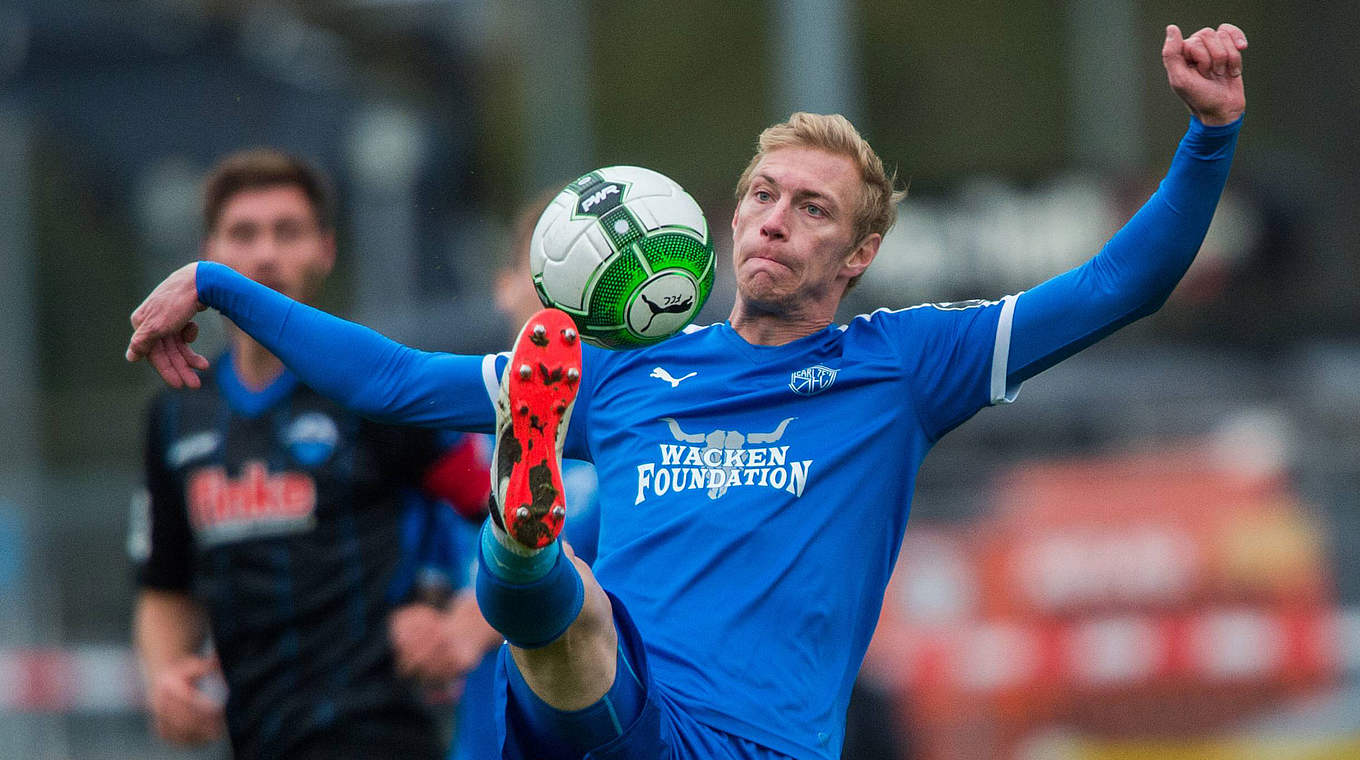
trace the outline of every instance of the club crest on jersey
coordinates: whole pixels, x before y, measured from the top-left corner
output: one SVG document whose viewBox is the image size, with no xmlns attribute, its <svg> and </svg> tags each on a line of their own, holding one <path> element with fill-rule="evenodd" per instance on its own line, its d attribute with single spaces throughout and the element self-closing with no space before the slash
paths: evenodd
<svg viewBox="0 0 1360 760">
<path fill-rule="evenodd" d="M 314 527 L 317 494 L 315 482 L 307 473 L 288 471 L 272 474 L 261 460 L 250 460 L 245 463 L 237 477 L 230 477 L 222 466 L 203 467 L 194 471 L 187 482 L 186 497 L 189 519 L 200 546 L 209 547 L 253 538 L 303 532 Z"/>
<path fill-rule="evenodd" d="M 650 497 L 688 490 L 704 490 L 710 499 L 719 499 L 733 487 L 754 487 L 781 490 L 800 498 L 803 493 L 813 460 L 789 460 L 789 445 L 777 446 L 795 417 L 785 418 L 772 431 L 744 433 L 736 430 L 719 429 L 706 432 L 687 432 L 675 418 L 661 418 L 675 442 L 659 444 L 660 461 L 637 465 L 637 487 L 634 505 L 640 504 Z"/>
<path fill-rule="evenodd" d="M 285 443 L 295 460 L 306 467 L 315 467 L 325 462 L 335 450 L 339 439 L 338 427 L 332 418 L 320 412 L 308 412 L 297 417 L 287 428 L 284 435 Z"/>
<path fill-rule="evenodd" d="M 822 365 L 816 365 L 793 372 L 790 377 L 789 388 L 797 394 L 805 396 L 813 396 L 827 389 L 834 383 L 839 370 L 829 368 Z"/>
</svg>

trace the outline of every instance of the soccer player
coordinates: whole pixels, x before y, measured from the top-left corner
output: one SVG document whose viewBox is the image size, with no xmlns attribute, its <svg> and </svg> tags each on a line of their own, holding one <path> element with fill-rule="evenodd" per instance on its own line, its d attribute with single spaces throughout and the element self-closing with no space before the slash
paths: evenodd
<svg viewBox="0 0 1360 760">
<path fill-rule="evenodd" d="M 1190 125 L 1157 192 L 1090 261 L 1020 294 L 1001 299 L 874 312 L 837 327 L 831 321 L 844 293 L 868 268 L 894 218 L 897 195 L 877 156 L 843 117 L 801 114 L 766 130 L 738 184 L 732 226 L 737 295 L 729 320 L 633 352 L 579 351 L 562 312 L 542 311 L 523 330 L 510 359 L 416 353 L 358 327 L 262 291 L 223 267 L 204 264 L 175 271 L 135 310 L 128 359 L 149 358 L 167 383 L 193 385 L 204 361 L 185 341 L 195 309 L 211 306 L 230 316 L 327 393 L 364 413 L 412 423 L 488 429 L 497 408 L 496 509 L 483 534 L 477 590 L 483 614 L 511 643 L 502 659 L 503 756 L 511 758 L 835 758 L 840 750 L 846 705 L 905 528 L 915 474 L 930 445 L 983 407 L 1014 400 L 1022 382 L 1161 305 L 1188 267 L 1206 232 L 1228 171 L 1245 105 L 1240 66 L 1247 40 L 1239 28 L 1226 24 L 1185 37 L 1169 25 L 1161 52 L 1170 85 L 1191 111 Z M 593 459 L 599 473 L 602 515 L 598 557 L 592 568 L 553 538 L 560 525 L 560 485 L 552 444 L 561 433 L 566 454 Z"/>
<path fill-rule="evenodd" d="M 191 744 L 217 739 L 225 729 L 238 758 L 441 757 L 444 749 L 439 723 L 409 683 L 397 676 L 386 634 L 386 616 L 396 605 L 427 606 L 412 599 L 415 575 L 452 513 L 437 497 L 473 514 L 485 514 L 487 446 L 470 435 L 448 443 L 431 430 L 374 424 L 318 395 L 249 335 L 229 324 L 229 347 L 200 388 L 165 391 L 151 405 L 146 451 L 147 513 L 133 542 L 139 563 L 134 635 L 155 730 L 169 741 Z M 204 256 L 300 302 L 311 298 L 332 268 L 336 252 L 329 194 L 324 178 L 300 159 L 262 148 L 232 155 L 219 162 L 204 182 Z M 216 655 L 202 654 L 210 632 Z M 225 707 L 217 685 L 225 677 Z"/>
</svg>

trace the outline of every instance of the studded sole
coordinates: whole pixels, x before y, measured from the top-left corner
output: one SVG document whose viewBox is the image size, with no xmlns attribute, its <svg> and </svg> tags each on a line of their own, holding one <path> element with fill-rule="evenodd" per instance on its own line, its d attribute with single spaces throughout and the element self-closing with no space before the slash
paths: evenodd
<svg viewBox="0 0 1360 760">
<path fill-rule="evenodd" d="M 511 469 L 501 507 L 501 516 L 507 531 L 518 543 L 531 548 L 545 547 L 560 534 L 566 514 L 558 442 L 574 403 L 581 374 L 581 346 L 571 317 L 557 309 L 544 309 L 529 319 L 517 339 L 506 373 L 508 411 L 512 420 L 508 437 L 502 434 L 495 464 L 499 474 Z"/>
</svg>

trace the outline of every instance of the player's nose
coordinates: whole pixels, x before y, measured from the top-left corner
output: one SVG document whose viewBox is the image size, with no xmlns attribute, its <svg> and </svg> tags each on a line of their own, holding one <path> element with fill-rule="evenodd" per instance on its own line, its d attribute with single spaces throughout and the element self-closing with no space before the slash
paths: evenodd
<svg viewBox="0 0 1360 760">
<path fill-rule="evenodd" d="M 244 266 L 240 267 L 242 273 L 251 279 L 258 281 L 272 280 L 277 270 L 275 254 L 268 245 L 258 246 L 247 258 Z"/>
<path fill-rule="evenodd" d="M 770 208 L 760 227 L 761 235 L 768 238 L 781 240 L 787 238 L 787 216 L 789 208 L 786 202 L 782 200 Z"/>
<path fill-rule="evenodd" d="M 279 234 L 268 233 L 258 235 L 248 252 L 252 266 L 272 273 L 279 268 L 281 260 L 288 254 L 289 246 L 286 240 L 282 239 Z"/>
</svg>

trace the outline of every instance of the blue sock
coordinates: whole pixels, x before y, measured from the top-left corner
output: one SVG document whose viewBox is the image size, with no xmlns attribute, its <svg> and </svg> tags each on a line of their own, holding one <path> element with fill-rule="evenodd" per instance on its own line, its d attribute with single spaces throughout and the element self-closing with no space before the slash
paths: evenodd
<svg viewBox="0 0 1360 760">
<path fill-rule="evenodd" d="M 490 519 L 484 522 L 480 535 L 480 549 L 486 563 L 493 574 L 501 580 L 517 584 L 526 584 L 538 580 L 549 573 L 561 551 L 559 542 L 555 541 L 542 549 L 528 555 L 519 553 L 505 546 L 501 539 L 496 536 L 496 531 Z"/>
<path fill-rule="evenodd" d="M 479 607 L 486 621 L 513 645 L 526 649 L 546 646 L 560 637 L 577 617 L 584 603 L 584 587 L 573 563 L 568 560 L 557 542 L 530 556 L 521 555 L 502 545 L 493 533 L 490 520 L 483 526 L 479 552 L 476 591 Z"/>
<path fill-rule="evenodd" d="M 619 737 L 641 714 L 647 693 L 626 653 L 624 644 L 621 638 L 617 654 L 615 679 L 607 693 L 592 705 L 577 711 L 561 711 L 550 706 L 533 692 L 510 657 L 506 656 L 507 680 L 511 698 L 530 736 L 531 742 L 538 750 L 570 748 L 570 754 L 557 755 L 561 757 L 579 757 Z"/>
</svg>

